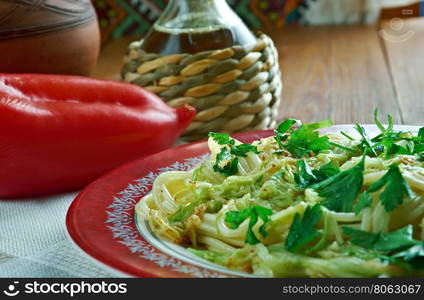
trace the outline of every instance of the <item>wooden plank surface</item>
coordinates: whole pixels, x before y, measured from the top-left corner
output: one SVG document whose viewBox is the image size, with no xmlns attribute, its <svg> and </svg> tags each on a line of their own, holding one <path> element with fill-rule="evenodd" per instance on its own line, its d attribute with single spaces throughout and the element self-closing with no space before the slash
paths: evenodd
<svg viewBox="0 0 424 300">
<path fill-rule="evenodd" d="M 401 23 L 395 23 L 387 22 L 383 23 L 380 33 L 382 37 L 382 42 L 385 47 L 392 77 L 400 106 L 402 118 L 405 124 L 420 125 L 424 125 L 424 28 L 424 21 L 421 19 L 410 19 Z"/>
<path fill-rule="evenodd" d="M 391 114 L 396 123 L 423 125 L 424 105 L 424 59 L 422 55 L 424 40 L 424 20 L 407 19 L 405 29 L 414 31 L 415 36 L 401 43 L 390 43 L 380 37 L 379 28 L 372 26 L 330 26 L 308 27 L 289 27 L 269 34 L 274 40 L 280 55 L 280 61 L 283 77 L 283 98 L 279 113 L 279 119 L 294 118 L 308 122 L 331 118 L 338 124 L 358 122 L 363 123 L 373 123 L 372 112 L 374 108 L 378 108 L 382 115 Z M 111 42 L 102 49 L 98 65 L 92 76 L 118 80 L 124 54 L 129 43 L 136 38 L 130 37 Z"/>
<path fill-rule="evenodd" d="M 317 121 L 324 119 L 331 119 L 339 124 L 358 122 L 363 123 L 373 123 L 372 111 L 377 107 L 383 115 L 391 114 L 397 124 L 401 121 L 398 104 L 379 39 L 376 28 L 364 26 L 327 26 L 319 27 L 287 28 L 279 34 L 272 34 L 280 54 L 280 61 L 283 77 L 283 98 L 279 114 L 280 119 L 291 118 L 301 119 L 305 122 Z"/>
<path fill-rule="evenodd" d="M 138 38 L 132 37 L 127 37 L 114 40 L 105 45 L 101 50 L 99 58 L 97 65 L 95 69 L 91 75 L 93 77 L 107 79 L 120 80 L 120 73 L 123 63 L 123 59 L 127 49 L 128 45 Z"/>
</svg>

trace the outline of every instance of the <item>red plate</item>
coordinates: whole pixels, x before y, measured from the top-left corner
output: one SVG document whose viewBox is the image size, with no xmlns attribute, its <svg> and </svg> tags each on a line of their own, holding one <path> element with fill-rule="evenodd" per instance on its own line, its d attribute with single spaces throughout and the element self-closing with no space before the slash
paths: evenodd
<svg viewBox="0 0 424 300">
<path fill-rule="evenodd" d="M 134 220 L 134 207 L 141 197 L 150 191 L 154 180 L 159 173 L 169 170 L 189 170 L 205 159 L 209 151 L 206 141 L 183 145 L 134 161 L 107 174 L 86 187 L 76 198 L 68 210 L 66 223 L 69 234 L 77 246 L 90 256 L 115 273 L 122 276 L 151 277 L 220 277 L 237 276 L 237 272 L 232 272 L 223 268 L 191 258 L 186 258 L 182 255 L 172 255 L 163 251 L 164 247 L 157 243 L 156 247 L 151 244 L 151 238 L 146 241 L 146 235 L 141 235 L 137 229 Z M 261 131 L 237 134 L 233 136 L 243 142 L 251 142 L 271 135 L 273 131 Z"/>
<path fill-rule="evenodd" d="M 121 276 L 152 277 L 222 277 L 249 276 L 249 274 L 235 272 L 200 259 L 191 255 L 182 248 L 163 241 L 155 237 L 146 226 L 134 223 L 134 208 L 137 202 L 151 189 L 154 179 L 162 172 L 173 170 L 188 170 L 199 164 L 202 160 L 206 158 L 209 150 L 205 141 L 195 143 L 179 146 L 130 163 L 107 174 L 85 188 L 75 199 L 68 211 L 66 223 L 69 234 L 77 246 L 103 266 Z M 242 142 L 249 142 L 272 135 L 272 131 L 260 131 L 233 135 Z M 339 125 L 323 130 L 323 132 L 338 132 L 342 130 L 354 136 L 353 125 Z M 368 134 L 372 137 L 378 133 L 377 127 L 370 125 L 365 125 Z M 418 130 L 418 126 L 397 126 L 397 130 Z"/>
</svg>

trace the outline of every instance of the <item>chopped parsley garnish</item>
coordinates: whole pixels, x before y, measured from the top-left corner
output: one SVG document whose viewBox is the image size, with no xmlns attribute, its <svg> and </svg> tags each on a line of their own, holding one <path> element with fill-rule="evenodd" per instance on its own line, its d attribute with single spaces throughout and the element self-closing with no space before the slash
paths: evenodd
<svg viewBox="0 0 424 300">
<path fill-rule="evenodd" d="M 393 210 L 397 207 L 403 202 L 404 196 L 410 197 L 412 193 L 408 184 L 404 179 L 401 173 L 397 164 L 392 164 L 386 174 L 381 178 L 370 185 L 367 191 L 368 193 L 372 193 L 377 191 L 384 187 L 385 187 L 381 194 L 380 194 L 379 198 L 386 211 L 389 212 Z"/>
<path fill-rule="evenodd" d="M 280 149 L 283 149 L 283 141 L 284 141 L 289 137 L 286 134 L 297 121 L 293 119 L 288 119 L 281 123 L 274 132 L 275 135 L 274 138 L 277 142 L 279 146 Z"/>
<path fill-rule="evenodd" d="M 223 146 L 218 154 L 217 154 L 215 163 L 213 166 L 213 171 L 220 173 L 225 176 L 229 176 L 236 175 L 238 171 L 238 157 L 246 157 L 248 152 L 259 153 L 256 146 L 248 144 L 243 144 L 235 145 L 235 140 L 230 137 L 229 134 L 222 133 L 216 133 L 210 132 L 208 137 L 210 137 L 219 144 Z M 226 162 L 225 165 L 221 162 Z"/>
<path fill-rule="evenodd" d="M 377 239 L 379 238 L 380 234 L 371 233 L 366 231 L 359 230 L 349 227 L 344 226 L 343 229 L 344 234 L 346 234 L 349 238 L 351 243 L 364 248 L 368 249 L 372 249 L 373 246 Z"/>
<path fill-rule="evenodd" d="M 298 129 L 295 130 L 291 128 L 296 122 L 295 120 L 289 119 L 280 124 L 275 131 L 275 138 L 281 150 L 285 149 L 293 155 L 294 157 L 299 158 L 312 153 L 319 153 L 320 151 L 330 149 L 331 147 L 326 136 L 320 136 L 316 129 L 328 127 L 334 124 L 329 120 L 325 120 L 320 122 L 300 125 Z"/>
<path fill-rule="evenodd" d="M 372 205 L 372 199 L 368 193 L 369 192 L 363 192 L 359 197 L 359 199 L 358 203 L 355 207 L 355 215 L 359 215 L 362 209 L 369 207 Z"/>
<path fill-rule="evenodd" d="M 321 236 L 321 233 L 316 230 L 315 227 L 320 219 L 321 217 L 321 208 L 320 204 L 316 204 L 312 207 L 308 206 L 305 211 L 302 217 L 297 213 L 295 215 L 288 234 L 287 238 L 285 242 L 285 248 L 289 251 L 294 253 L 301 252 L 303 247 Z"/>
<path fill-rule="evenodd" d="M 413 230 L 412 224 L 404 227 L 389 233 L 372 233 L 347 227 L 343 227 L 344 234 L 346 234 L 349 238 L 351 243 L 364 248 L 376 251 L 380 254 L 380 258 L 391 263 L 408 264 L 414 269 L 424 269 L 424 242 L 415 240 L 412 236 Z"/>
<path fill-rule="evenodd" d="M 420 154 L 424 152 L 424 127 L 420 128 L 417 136 L 409 137 L 408 132 L 394 131 L 393 116 L 387 115 L 388 124 L 386 129 L 378 118 L 378 110 L 374 110 L 374 121 L 381 133 L 374 138 L 370 138 L 367 134 L 365 128 L 356 122 L 354 128 L 361 137 L 360 143 L 353 148 L 347 147 L 331 141 L 325 136 L 320 136 L 316 129 L 328 127 L 332 125 L 331 120 L 326 120 L 316 123 L 300 125 L 296 130 L 292 128 L 296 121 L 292 119 L 287 120 L 281 123 L 275 131 L 275 138 L 280 150 L 275 153 L 282 153 L 284 149 L 297 158 L 301 158 L 308 155 L 317 154 L 322 151 L 335 147 L 351 153 L 357 153 L 357 148 L 363 151 L 367 150 L 371 156 L 376 157 L 383 153 L 387 159 L 393 155 L 400 155 L 405 154 L 407 155 Z M 353 142 L 354 138 L 344 132 L 340 133 Z"/>
<path fill-rule="evenodd" d="M 357 151 L 351 148 L 347 147 L 344 146 L 337 143 L 331 142 L 327 142 L 330 143 L 328 144 L 337 148 L 339 148 L 345 151 L 347 151 L 353 153 L 357 153 Z"/>
<path fill-rule="evenodd" d="M 420 244 L 421 242 L 413 239 L 412 235 L 413 229 L 411 224 L 402 228 L 392 232 L 388 233 L 372 233 L 344 226 L 343 231 L 350 239 L 351 243 L 365 248 L 383 252 L 389 252 Z"/>
<path fill-rule="evenodd" d="M 392 131 L 393 129 L 393 119 L 391 115 L 389 115 L 387 116 L 388 122 L 388 127 L 386 128 L 384 128 L 383 124 L 379 121 L 378 116 L 378 109 L 375 109 L 374 112 L 374 121 L 377 127 L 378 127 L 382 134 L 385 134 Z"/>
<path fill-rule="evenodd" d="M 235 143 L 234 139 L 231 139 L 229 135 L 230 134 L 223 133 L 219 133 L 209 132 L 208 136 L 214 139 L 218 144 L 223 145 L 234 145 Z"/>
<path fill-rule="evenodd" d="M 216 161 L 214 165 L 213 166 L 213 170 L 216 172 L 220 173 L 225 176 L 231 176 L 237 174 L 238 170 L 238 159 L 237 157 L 233 158 L 230 153 L 226 147 L 223 147 L 216 157 Z M 220 165 L 223 160 L 228 160 L 228 161 L 224 166 L 220 166 Z"/>
<path fill-rule="evenodd" d="M 352 141 L 354 141 L 354 138 L 349 135 L 343 131 L 340 131 L 340 135 L 341 134 L 347 138 Z"/>
<path fill-rule="evenodd" d="M 424 141 L 424 127 L 421 127 L 418 132 L 418 137 Z"/>
<path fill-rule="evenodd" d="M 415 140 L 414 150 L 414 154 L 423 154 L 420 156 L 424 155 L 424 127 L 421 127 L 419 130 L 417 138 Z"/>
<path fill-rule="evenodd" d="M 414 146 L 409 142 L 406 143 L 405 147 L 395 143 L 397 142 L 395 141 L 402 141 L 402 138 L 399 137 L 401 133 L 402 132 L 400 132 L 392 134 L 392 136 L 387 136 L 383 138 L 380 142 L 380 144 L 382 144 L 384 148 L 384 154 L 386 158 L 390 158 L 393 155 L 408 155 L 413 153 Z M 407 141 L 406 139 L 403 140 Z"/>
<path fill-rule="evenodd" d="M 320 136 L 317 129 L 328 127 L 333 124 L 331 120 L 327 120 L 316 123 L 302 125 L 296 130 L 292 132 L 288 141 L 286 145 L 284 146 L 287 151 L 291 153 L 294 157 L 299 158 L 312 153 L 316 154 L 324 150 L 327 150 L 331 148 L 328 142 L 329 138 L 326 136 Z"/>
<path fill-rule="evenodd" d="M 371 139 L 372 150 L 376 155 L 376 152 L 383 154 L 386 159 L 388 159 L 394 155 L 409 155 L 421 153 L 424 149 L 424 129 L 420 129 L 417 136 L 411 137 L 408 132 L 396 131 L 393 130 L 393 121 L 392 117 L 388 114 L 388 125 L 385 129 L 383 125 L 378 119 L 378 112 L 376 109 L 374 112 L 374 119 L 376 126 L 380 129 L 381 133 L 375 137 Z"/>
<path fill-rule="evenodd" d="M 408 263 L 412 268 L 417 270 L 424 269 L 424 242 L 420 242 L 422 243 L 413 246 L 392 256 L 393 258 L 398 259 L 402 259 Z"/>
<path fill-rule="evenodd" d="M 297 184 L 302 188 L 305 188 L 309 186 L 314 183 L 318 182 L 318 178 L 314 175 L 312 170 L 305 160 L 298 160 L 296 163 L 296 167 L 297 173 L 294 173 L 294 179 Z"/>
<path fill-rule="evenodd" d="M 253 228 L 256 224 L 259 218 L 264 222 L 259 228 L 259 232 L 263 237 L 267 237 L 267 233 L 265 229 L 269 221 L 268 217 L 272 215 L 272 210 L 262 206 L 251 206 L 246 208 L 239 211 L 231 211 L 226 213 L 224 221 L 228 224 L 231 229 L 237 229 L 245 220 L 249 218 L 248 230 L 246 235 L 245 242 L 253 245 L 258 243 L 261 241 L 254 235 Z"/>
<path fill-rule="evenodd" d="M 320 182 L 339 173 L 340 171 L 341 170 L 337 167 L 331 162 L 329 162 L 321 167 L 317 170 L 313 170 L 313 173 L 316 177 L 318 181 L 319 182 Z"/>
<path fill-rule="evenodd" d="M 422 144 L 416 144 L 414 147 L 414 154 L 422 154 L 420 155 L 424 154 L 424 143 L 420 143 Z"/>
<path fill-rule="evenodd" d="M 329 209 L 338 212 L 352 212 L 353 203 L 363 185 L 363 177 L 365 162 L 365 154 L 359 163 L 353 167 L 337 174 L 323 181 L 311 186 L 313 188 L 317 191 L 320 197 L 324 198 L 323 205 Z"/>
<path fill-rule="evenodd" d="M 305 160 L 297 160 L 296 167 L 297 173 L 294 173 L 294 179 L 297 184 L 302 188 L 306 188 L 312 185 L 320 182 L 340 172 L 341 171 L 330 162 L 318 169 L 312 170 Z"/>
<path fill-rule="evenodd" d="M 236 146 L 232 146 L 231 149 L 230 153 L 237 156 L 241 157 L 245 157 L 247 156 L 246 153 L 251 152 L 258 154 L 259 153 L 256 146 L 255 146 L 248 144 L 240 144 Z"/>
<path fill-rule="evenodd" d="M 374 144 L 368 136 L 364 128 L 357 123 L 356 123 L 354 128 L 356 129 L 356 130 L 360 135 L 362 137 L 361 142 L 358 146 L 361 150 L 370 149 L 372 155 L 373 154 L 374 156 L 378 156 L 377 155 L 373 147 Z"/>
</svg>

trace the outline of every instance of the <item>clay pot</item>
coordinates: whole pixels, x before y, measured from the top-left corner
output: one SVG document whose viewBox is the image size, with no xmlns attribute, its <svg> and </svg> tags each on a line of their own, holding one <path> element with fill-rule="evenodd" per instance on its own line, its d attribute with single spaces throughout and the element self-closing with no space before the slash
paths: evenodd
<svg viewBox="0 0 424 300">
<path fill-rule="evenodd" d="M 100 34 L 95 12 L 89 0 L 75 0 L 71 1 L 63 0 L 0 0 L 0 72 L 35 73 L 89 75 L 95 66 L 98 56 L 100 44 Z"/>
</svg>

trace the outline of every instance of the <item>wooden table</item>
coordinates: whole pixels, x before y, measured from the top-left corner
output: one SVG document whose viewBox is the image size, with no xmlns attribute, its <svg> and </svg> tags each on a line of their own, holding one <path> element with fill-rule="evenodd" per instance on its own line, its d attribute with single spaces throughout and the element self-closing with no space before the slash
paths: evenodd
<svg viewBox="0 0 424 300">
<path fill-rule="evenodd" d="M 396 124 L 424 125 L 424 19 L 407 19 L 401 24 L 387 22 L 377 26 L 329 26 L 307 27 L 289 27 L 269 34 L 274 40 L 280 55 L 280 64 L 283 76 L 283 96 L 278 119 L 295 118 L 307 122 L 330 119 L 339 124 L 354 123 L 373 123 L 372 111 L 377 107 L 382 115 L 391 114 Z M 134 38 L 124 38 L 110 43 L 103 48 L 97 67 L 93 74 L 94 77 L 118 79 L 123 57 L 127 46 Z"/>
</svg>

